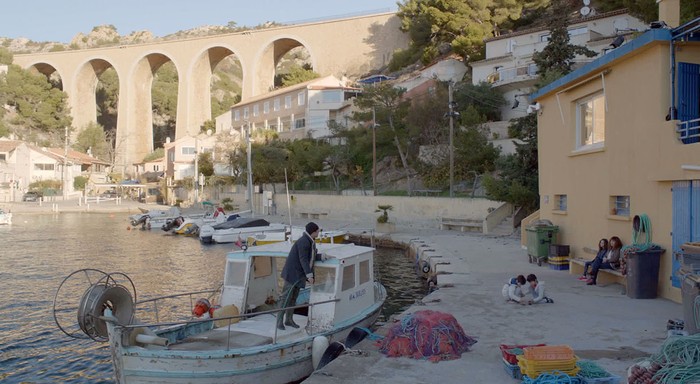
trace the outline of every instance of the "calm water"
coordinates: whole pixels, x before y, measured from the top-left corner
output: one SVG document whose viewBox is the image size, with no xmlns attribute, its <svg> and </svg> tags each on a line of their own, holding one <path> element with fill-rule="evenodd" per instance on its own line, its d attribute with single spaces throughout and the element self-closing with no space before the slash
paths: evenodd
<svg viewBox="0 0 700 384">
<path fill-rule="evenodd" d="M 57 288 L 66 276 L 78 269 L 93 268 L 108 272 L 124 272 L 134 281 L 139 299 L 171 293 L 213 288 L 219 285 L 222 277 L 225 253 L 233 247 L 229 245 L 202 246 L 195 239 L 168 235 L 159 230 L 148 231 L 128 230 L 127 214 L 76 214 L 55 215 L 15 215 L 12 226 L 0 226 L 0 383 L 48 383 L 61 382 L 84 383 L 113 383 L 111 364 L 106 344 L 69 338 L 57 328 L 52 313 L 53 301 Z M 413 263 L 403 256 L 403 251 L 381 250 L 377 253 L 375 269 L 390 293 L 382 318 L 404 309 L 426 294 L 426 284 L 414 274 Z M 78 298 L 86 287 L 76 288 L 71 294 Z"/>
</svg>

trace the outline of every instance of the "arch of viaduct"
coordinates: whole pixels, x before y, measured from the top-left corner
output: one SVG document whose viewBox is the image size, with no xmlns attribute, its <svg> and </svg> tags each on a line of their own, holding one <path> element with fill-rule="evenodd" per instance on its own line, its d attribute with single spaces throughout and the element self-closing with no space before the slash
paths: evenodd
<svg viewBox="0 0 700 384">
<path fill-rule="evenodd" d="M 407 46 L 407 38 L 399 31 L 400 21 L 393 12 L 378 14 L 265 29 L 187 39 L 94 49 L 14 55 L 14 63 L 26 69 L 33 67 L 47 76 L 56 72 L 60 77 L 69 101 L 74 127 L 80 129 L 97 118 L 95 93 L 99 75 L 109 68 L 114 68 L 119 78 L 118 111 L 116 141 L 117 161 L 115 165 L 127 169 L 153 150 L 153 127 L 151 89 L 154 74 L 164 63 L 173 62 L 179 79 L 175 139 L 198 133 L 201 125 L 211 118 L 210 85 L 213 70 L 220 61 L 233 54 L 242 67 L 242 100 L 267 92 L 273 83 L 276 63 L 288 50 L 303 45 L 309 53 L 314 70 L 324 76 L 328 75 L 356 77 L 387 64 L 394 50 Z"/>
</svg>

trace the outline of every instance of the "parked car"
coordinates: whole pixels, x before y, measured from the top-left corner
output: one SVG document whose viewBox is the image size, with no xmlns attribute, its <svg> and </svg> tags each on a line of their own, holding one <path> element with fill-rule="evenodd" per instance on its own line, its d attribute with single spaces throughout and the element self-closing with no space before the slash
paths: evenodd
<svg viewBox="0 0 700 384">
<path fill-rule="evenodd" d="M 43 196 L 42 192 L 36 191 L 29 191 L 23 195 L 22 201 L 29 202 L 35 202 L 40 201 L 40 200 Z"/>
<path fill-rule="evenodd" d="M 101 195 L 101 197 L 106 198 L 117 198 L 119 195 L 117 191 L 115 190 L 110 190 L 103 192 Z"/>
</svg>

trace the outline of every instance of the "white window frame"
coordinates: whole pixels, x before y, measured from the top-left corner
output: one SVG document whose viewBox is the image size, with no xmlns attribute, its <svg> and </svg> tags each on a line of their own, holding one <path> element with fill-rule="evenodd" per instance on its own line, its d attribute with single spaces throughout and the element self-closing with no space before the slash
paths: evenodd
<svg viewBox="0 0 700 384">
<path fill-rule="evenodd" d="M 297 102 L 299 106 L 305 105 L 305 93 L 303 92 L 299 92 L 297 96 Z"/>
<path fill-rule="evenodd" d="M 259 106 L 260 105 L 256 104 L 254 105 L 253 106 L 253 117 L 258 117 L 259 115 Z"/>
<path fill-rule="evenodd" d="M 287 95 L 286 97 L 285 95 L 285 109 L 290 109 L 292 105 L 292 97 L 291 95 Z"/>
<path fill-rule="evenodd" d="M 249 118 L 249 108 L 247 107 L 246 106 L 243 110 L 243 118 L 245 119 Z"/>
<path fill-rule="evenodd" d="M 280 110 L 280 100 L 279 98 L 275 98 L 273 101 L 273 110 L 276 112 Z"/>
<path fill-rule="evenodd" d="M 605 124 L 606 117 L 605 104 L 605 93 L 601 92 L 591 95 L 576 102 L 576 149 L 579 150 L 591 149 L 604 147 L 605 143 Z"/>
<path fill-rule="evenodd" d="M 265 101 L 263 105 L 263 114 L 268 114 L 270 110 L 270 105 L 269 101 Z"/>
<path fill-rule="evenodd" d="M 234 111 L 234 121 L 239 121 L 240 119 L 240 109 L 239 111 L 238 109 Z"/>
</svg>

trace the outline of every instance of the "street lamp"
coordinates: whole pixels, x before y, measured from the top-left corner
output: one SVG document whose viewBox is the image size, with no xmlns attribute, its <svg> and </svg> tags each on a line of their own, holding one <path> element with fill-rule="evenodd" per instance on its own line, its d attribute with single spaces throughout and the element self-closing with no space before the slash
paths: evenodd
<svg viewBox="0 0 700 384">
<path fill-rule="evenodd" d="M 373 187 L 373 196 L 377 196 L 376 185 L 376 129 L 378 125 L 376 122 L 376 118 L 375 107 L 372 111 L 373 112 L 372 127 L 372 135 L 373 157 L 373 169 L 372 173 Z"/>
</svg>

